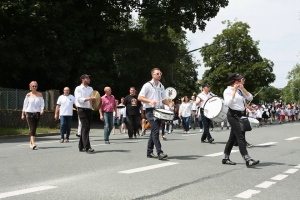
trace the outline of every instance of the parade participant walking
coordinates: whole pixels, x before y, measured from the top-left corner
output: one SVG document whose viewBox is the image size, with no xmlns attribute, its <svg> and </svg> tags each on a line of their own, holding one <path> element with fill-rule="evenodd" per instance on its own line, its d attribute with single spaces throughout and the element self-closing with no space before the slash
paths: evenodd
<svg viewBox="0 0 300 200">
<path fill-rule="evenodd" d="M 190 123 L 193 123 L 193 126 L 191 126 L 193 129 L 194 131 L 197 125 L 197 120 L 198 122 L 196 113 L 197 111 L 196 100 L 194 94 L 191 98 L 191 105 L 192 103 L 191 112 L 191 118 Z"/>
<path fill-rule="evenodd" d="M 189 132 L 190 119 L 191 115 L 192 103 L 193 102 L 189 101 L 187 96 L 184 96 L 183 101 L 182 99 L 182 104 L 180 105 L 179 112 L 179 117 L 182 118 L 182 122 L 184 130 L 185 130 L 185 134 L 188 134 Z"/>
<path fill-rule="evenodd" d="M 247 151 L 246 146 L 247 143 L 245 139 L 245 135 L 242 131 L 240 125 L 240 118 L 246 114 L 245 104 L 245 100 L 251 101 L 253 98 L 252 94 L 247 91 L 244 86 L 241 82 L 244 77 L 237 73 L 233 73 L 228 76 L 229 86 L 225 90 L 223 94 L 225 103 L 229 108 L 227 114 L 227 118 L 231 126 L 230 136 L 227 143 L 225 147 L 224 154 L 222 162 L 224 164 L 235 165 L 236 163 L 231 161 L 229 158 L 232 148 L 237 141 L 238 143 L 239 149 L 242 156 L 246 163 L 246 166 L 252 166 L 258 164 L 260 160 L 255 160 L 251 158 Z"/>
<path fill-rule="evenodd" d="M 169 103 L 166 97 L 165 91 L 164 87 L 160 81 L 162 74 L 159 68 L 153 68 L 151 71 L 152 80 L 144 84 L 139 94 L 138 99 L 139 100 L 143 102 L 146 109 L 145 112 L 146 117 L 151 126 L 151 133 L 149 137 L 147 151 L 147 157 L 150 158 L 157 158 L 160 160 L 166 158 L 167 158 L 167 154 L 164 154 L 161 148 L 161 144 L 159 138 L 159 130 L 161 122 L 161 120 L 155 117 L 154 118 L 153 112 L 154 108 L 161 108 L 163 104 L 168 105 Z M 158 156 L 157 156 L 153 154 L 153 150 L 154 146 L 155 146 Z"/>
<path fill-rule="evenodd" d="M 129 139 L 132 139 L 134 135 L 135 139 L 138 130 L 140 126 L 141 115 L 143 115 L 143 109 L 141 101 L 138 100 L 138 95 L 137 97 L 135 87 L 130 87 L 130 91 L 129 89 L 130 94 L 126 96 L 124 100 L 124 104 L 126 108 L 126 118 L 128 125 L 127 130 L 128 128 L 128 133 Z"/>
<path fill-rule="evenodd" d="M 72 95 L 68 93 L 70 93 L 70 89 L 67 87 L 65 87 L 63 91 L 63 95 L 59 96 L 58 101 L 57 99 L 57 104 L 55 112 L 55 117 L 54 115 L 55 120 L 61 119 L 60 120 L 60 130 L 61 138 L 60 142 L 63 143 L 65 140 L 65 142 L 69 142 L 69 138 L 70 134 L 72 121 L 73 111 L 73 105 L 75 105 L 75 97 Z M 64 141 L 64 136 L 66 133 L 66 137 Z"/>
<path fill-rule="evenodd" d="M 25 115 L 29 127 L 30 135 L 30 147 L 34 150 L 37 148 L 35 144 L 36 128 L 37 128 L 40 117 L 40 115 L 44 115 L 44 100 L 42 94 L 43 93 L 37 92 L 38 83 L 36 81 L 32 81 L 29 85 L 29 89 L 32 91 L 26 95 L 24 101 L 22 113 L 21 118 L 23 120 L 25 119 Z"/>
<path fill-rule="evenodd" d="M 209 130 L 211 123 L 214 123 L 211 120 L 204 115 L 204 106 L 207 100 L 212 97 L 215 96 L 211 91 L 210 93 L 210 85 L 208 84 L 203 84 L 202 87 L 203 90 L 197 97 L 196 105 L 198 106 L 200 103 L 200 113 L 201 115 L 204 128 L 204 131 L 201 138 L 201 142 L 203 143 L 207 142 L 212 143 L 214 140 L 211 135 Z"/>
<path fill-rule="evenodd" d="M 105 87 L 104 89 L 105 95 L 101 97 L 102 101 L 102 104 L 99 110 L 101 120 L 104 121 L 104 139 L 106 144 L 110 144 L 109 139 L 110 134 L 113 128 L 113 118 L 114 120 L 113 112 L 116 111 L 116 105 L 115 98 L 111 93 L 111 88 L 109 87 Z"/>
<path fill-rule="evenodd" d="M 75 101 L 77 109 L 81 124 L 81 131 L 79 143 L 78 148 L 79 146 L 79 151 L 82 152 L 91 153 L 95 151 L 91 147 L 89 137 L 90 130 L 91 114 L 92 110 L 91 109 L 90 103 L 91 101 L 95 101 L 95 97 L 90 97 L 90 95 L 93 91 L 93 88 L 89 86 L 90 82 L 90 75 L 84 74 L 80 77 L 81 83 L 81 85 L 77 86 L 74 93 L 75 95 Z"/>
</svg>

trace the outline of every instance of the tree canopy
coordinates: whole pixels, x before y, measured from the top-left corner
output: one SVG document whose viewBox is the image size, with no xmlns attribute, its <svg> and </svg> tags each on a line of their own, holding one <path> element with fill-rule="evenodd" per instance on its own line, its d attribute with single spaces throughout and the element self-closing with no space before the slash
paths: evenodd
<svg viewBox="0 0 300 200">
<path fill-rule="evenodd" d="M 27 89 L 29 81 L 36 80 L 39 84 L 39 90 L 54 89 L 62 89 L 65 85 L 73 89 L 80 83 L 79 78 L 82 73 L 92 74 L 91 86 L 103 94 L 103 87 L 110 86 L 118 97 L 128 94 L 129 86 L 135 86 L 139 89 L 147 81 L 151 78 L 150 73 L 151 68 L 158 67 L 164 72 L 163 81 L 166 86 L 171 82 L 171 68 L 174 67 L 174 78 L 176 86 L 184 93 L 189 91 L 196 87 L 188 88 L 189 85 L 194 85 L 197 74 L 195 70 L 198 64 L 194 62 L 191 56 L 187 55 L 182 56 L 182 52 L 187 52 L 187 43 L 183 27 L 194 32 L 198 29 L 204 31 L 207 21 L 216 16 L 220 8 L 228 5 L 228 0 L 199 1 L 189 0 L 184 1 L 178 0 L 164 0 L 160 1 L 150 0 L 117 0 L 93 1 L 69 0 L 61 1 L 53 0 L 27 1 L 12 1 L 0 2 L 0 16 L 1 20 L 0 29 L 0 73 L 5 79 L 0 83 L 0 87 L 9 87 Z M 137 15 L 137 21 L 133 15 Z"/>
<path fill-rule="evenodd" d="M 246 23 L 239 21 L 233 23 L 229 21 L 226 21 L 222 23 L 227 24 L 227 28 L 224 29 L 221 34 L 215 35 L 213 42 L 202 47 L 200 51 L 203 58 L 204 65 L 208 68 L 203 75 L 203 82 L 212 84 L 213 86 L 212 90 L 218 95 L 222 95 L 224 90 L 228 84 L 227 78 L 230 73 L 237 72 L 243 75 L 246 79 L 246 83 L 245 87 L 252 93 L 257 92 L 262 86 L 267 86 L 275 80 L 275 74 L 273 73 L 273 62 L 261 56 L 259 52 L 259 41 L 254 41 L 250 35 L 250 26 Z M 230 39 L 230 51 L 226 52 L 227 47 L 225 42 Z"/>
<path fill-rule="evenodd" d="M 297 63 L 292 70 L 288 72 L 287 80 L 289 78 L 287 86 L 283 89 L 282 99 L 283 97 L 284 102 L 299 102 L 300 98 L 300 64 L 298 63 Z"/>
</svg>

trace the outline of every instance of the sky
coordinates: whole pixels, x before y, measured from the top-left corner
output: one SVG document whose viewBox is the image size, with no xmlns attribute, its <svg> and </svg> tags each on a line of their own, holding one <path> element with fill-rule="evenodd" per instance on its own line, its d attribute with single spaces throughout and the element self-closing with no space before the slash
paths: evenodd
<svg viewBox="0 0 300 200">
<path fill-rule="evenodd" d="M 206 43 L 210 44 L 213 40 L 213 37 L 223 32 L 221 31 L 227 27 L 220 22 L 227 20 L 234 22 L 235 19 L 247 23 L 250 27 L 250 33 L 249 33 L 253 40 L 260 41 L 258 46 L 260 50 L 260 55 L 274 62 L 274 67 L 273 72 L 276 76 L 276 81 L 270 85 L 281 89 L 287 85 L 288 79 L 286 79 L 288 72 L 292 70 L 295 65 L 300 62 L 300 0 L 263 0 L 229 0 L 229 4 L 226 8 L 221 8 L 217 16 L 207 23 L 206 29 L 203 32 L 199 30 L 195 33 L 187 30 L 187 38 L 190 42 L 188 49 L 191 50 L 202 47 Z M 198 69 L 198 78 L 201 79 L 205 69 L 200 53 L 197 51 L 192 54 L 196 60 L 200 60 L 201 65 Z"/>
</svg>

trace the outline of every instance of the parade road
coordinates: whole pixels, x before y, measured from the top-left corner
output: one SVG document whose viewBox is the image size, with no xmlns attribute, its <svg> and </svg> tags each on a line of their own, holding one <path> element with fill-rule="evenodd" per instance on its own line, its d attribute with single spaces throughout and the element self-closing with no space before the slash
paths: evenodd
<svg viewBox="0 0 300 200">
<path fill-rule="evenodd" d="M 72 133 L 69 143 L 59 143 L 60 137 L 56 135 L 36 138 L 37 151 L 29 148 L 29 137 L 0 138 L 0 163 L 1 168 L 0 177 L 0 199 L 73 199 L 182 199 L 227 200 L 248 199 L 255 200 L 260 199 L 265 200 L 300 199 L 300 132 L 300 122 L 290 122 L 282 125 L 276 124 L 254 129 L 246 134 L 247 141 L 255 146 L 248 148 L 249 155 L 255 159 L 260 160 L 260 164 L 254 167 L 247 168 L 236 146 L 232 149 L 231 160 L 238 164 L 233 166 L 221 164 L 224 147 L 229 135 L 229 130 L 220 130 L 220 127 L 215 127 L 211 134 L 215 140 L 213 144 L 201 143 L 199 130 L 191 130 L 189 134 L 184 134 L 181 129 L 174 129 L 173 134 L 166 134 L 167 141 L 161 141 L 163 152 L 169 155 L 168 159 L 162 161 L 146 157 L 146 150 L 149 133 L 136 139 L 128 139 L 126 134 L 118 134 L 109 136 L 111 144 L 105 144 L 103 140 L 103 129 L 96 129 L 92 128 L 90 136 L 91 144 L 95 151 L 92 155 L 78 151 L 78 138 Z"/>
</svg>

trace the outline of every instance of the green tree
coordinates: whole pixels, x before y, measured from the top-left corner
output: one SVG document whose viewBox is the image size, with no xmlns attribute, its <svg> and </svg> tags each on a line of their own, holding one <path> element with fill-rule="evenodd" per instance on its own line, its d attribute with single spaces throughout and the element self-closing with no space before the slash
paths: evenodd
<svg viewBox="0 0 300 200">
<path fill-rule="evenodd" d="M 246 23 L 240 22 L 240 21 L 233 23 L 229 21 L 225 21 L 223 24 L 227 23 L 227 28 L 222 31 L 222 33 L 214 37 L 214 41 L 210 44 L 206 44 L 200 51 L 203 58 L 204 66 L 208 68 L 203 75 L 203 81 L 213 85 L 213 90 L 216 94 L 221 95 L 228 84 L 227 78 L 230 73 L 237 72 L 243 75 L 246 79 L 246 88 L 252 93 L 256 93 L 262 86 L 267 86 L 275 80 L 275 74 L 273 73 L 273 62 L 265 58 L 261 57 L 258 46 L 259 42 L 253 40 L 249 33 L 250 26 Z M 231 47 L 230 52 L 226 52 L 226 40 L 230 40 Z"/>
<path fill-rule="evenodd" d="M 270 87 L 264 87 L 262 91 L 258 94 L 258 99 L 255 100 L 257 100 L 269 103 L 271 103 L 275 100 L 279 101 L 279 100 L 281 96 L 281 91 L 279 89 L 272 86 L 268 86 Z"/>
<path fill-rule="evenodd" d="M 287 85 L 284 89 L 284 96 L 283 96 L 287 103 L 288 102 L 292 101 L 294 102 L 298 102 L 300 99 L 300 64 L 297 63 L 292 70 L 288 72 L 287 80 L 288 78 L 289 80 Z"/>
</svg>

